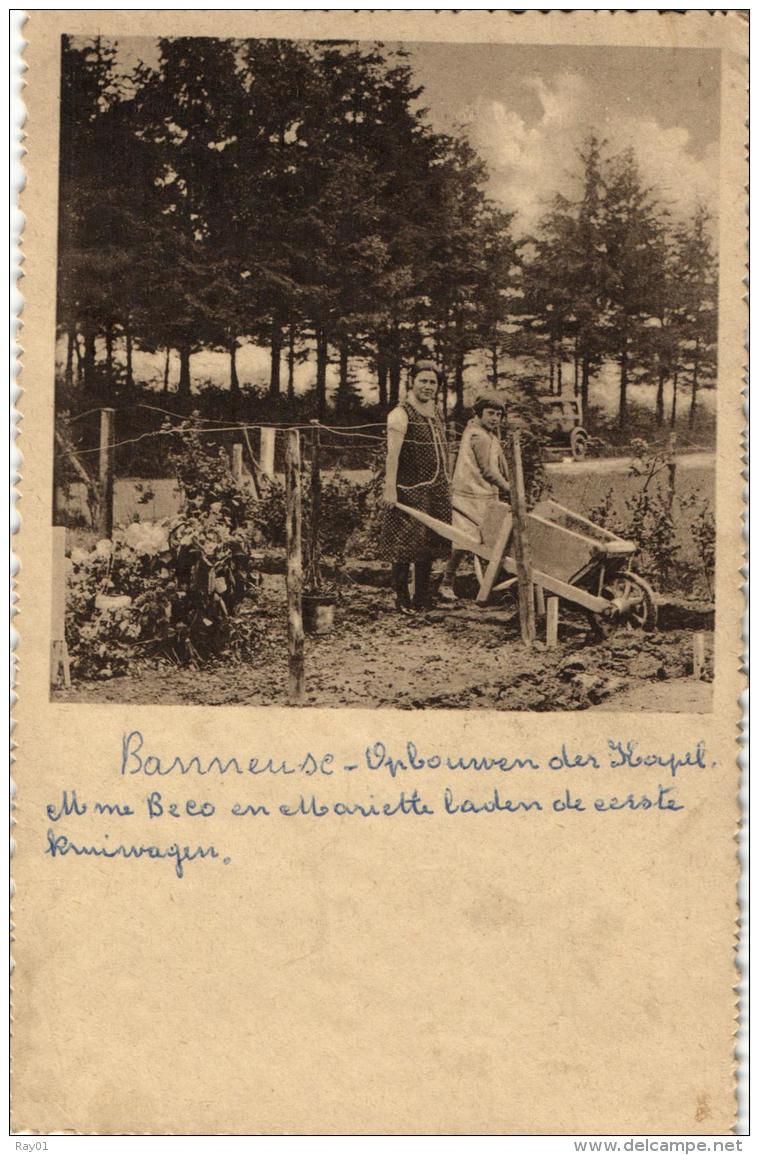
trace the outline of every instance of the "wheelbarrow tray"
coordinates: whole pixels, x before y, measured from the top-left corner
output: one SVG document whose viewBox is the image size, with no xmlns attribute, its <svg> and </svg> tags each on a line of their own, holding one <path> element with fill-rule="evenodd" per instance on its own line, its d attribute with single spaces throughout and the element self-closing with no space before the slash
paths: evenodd
<svg viewBox="0 0 759 1155">
<path fill-rule="evenodd" d="M 613 557 L 628 556 L 636 552 L 637 546 L 551 500 L 538 504 L 527 516 L 527 528 L 534 582 L 548 592 L 593 611 L 600 612 L 607 608 L 607 601 L 577 584 L 589 578 L 602 561 Z M 464 531 L 401 503 L 397 507 L 461 549 L 467 550 L 491 564 L 497 558 L 500 568 L 513 575 L 517 573 L 516 559 L 507 552 L 511 537 L 512 515 L 508 506 L 494 501 L 486 513 L 478 533 Z M 493 587 L 492 579 L 481 587 L 481 594 L 487 597 Z"/>
<path fill-rule="evenodd" d="M 602 560 L 635 555 L 637 544 L 623 539 L 551 499 L 538 503 L 528 515 L 528 537 L 533 568 L 548 572 L 554 577 L 572 584 L 582 581 Z"/>
</svg>

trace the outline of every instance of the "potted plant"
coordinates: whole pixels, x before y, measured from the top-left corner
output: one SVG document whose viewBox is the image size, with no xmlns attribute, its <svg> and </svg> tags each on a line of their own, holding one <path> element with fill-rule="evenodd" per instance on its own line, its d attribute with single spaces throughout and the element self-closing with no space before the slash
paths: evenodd
<svg viewBox="0 0 759 1155">
<path fill-rule="evenodd" d="M 305 632 L 310 634 L 321 635 L 330 633 L 334 626 L 335 607 L 337 599 L 336 593 L 323 586 L 318 588 L 305 587 L 302 597 L 303 623 Z"/>
<path fill-rule="evenodd" d="M 334 627 L 335 609 L 337 598 L 337 591 L 333 582 L 326 581 L 323 576 L 317 551 L 310 549 L 304 577 L 304 587 L 302 597 L 302 607 L 304 631 L 310 634 L 322 635 L 330 633 Z"/>
</svg>

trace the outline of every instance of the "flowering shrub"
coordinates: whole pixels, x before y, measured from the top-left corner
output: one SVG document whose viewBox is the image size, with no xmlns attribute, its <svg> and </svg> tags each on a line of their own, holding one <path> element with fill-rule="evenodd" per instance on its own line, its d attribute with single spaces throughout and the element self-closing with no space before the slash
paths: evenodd
<svg viewBox="0 0 759 1155">
<path fill-rule="evenodd" d="M 109 677 L 122 672 L 134 654 L 159 654 L 184 664 L 203 662 L 231 647 L 238 652 L 234 615 L 241 602 L 255 591 L 257 576 L 251 568 L 249 542 L 213 512 L 182 514 L 169 523 L 137 523 L 124 531 L 115 531 L 113 542 L 101 541 L 91 551 L 71 550 L 67 604 L 67 635 L 70 639 L 73 668 L 82 677 Z M 249 621 L 244 628 L 251 644 L 255 641 Z"/>
<path fill-rule="evenodd" d="M 67 629 L 74 671 L 83 677 L 109 677 L 123 671 L 130 658 L 137 654 L 164 656 L 183 664 L 197 664 L 229 651 L 240 657 L 254 649 L 259 635 L 256 619 L 236 614 L 243 600 L 254 595 L 259 579 L 251 562 L 250 496 L 237 482 L 219 448 L 206 446 L 192 429 L 179 428 L 180 446 L 171 455 L 184 497 L 184 511 L 170 521 L 134 523 L 88 551 L 75 549 L 71 552 L 67 615 Z"/>
</svg>

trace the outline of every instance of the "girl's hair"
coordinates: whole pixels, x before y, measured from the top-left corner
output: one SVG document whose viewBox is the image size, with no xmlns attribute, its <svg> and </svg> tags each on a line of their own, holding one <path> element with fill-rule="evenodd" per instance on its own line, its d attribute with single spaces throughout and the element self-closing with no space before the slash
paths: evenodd
<svg viewBox="0 0 759 1155">
<path fill-rule="evenodd" d="M 502 400 L 494 394 L 479 395 L 472 407 L 475 414 L 479 417 L 486 408 L 498 409 L 501 413 L 505 413 L 505 406 Z"/>
</svg>

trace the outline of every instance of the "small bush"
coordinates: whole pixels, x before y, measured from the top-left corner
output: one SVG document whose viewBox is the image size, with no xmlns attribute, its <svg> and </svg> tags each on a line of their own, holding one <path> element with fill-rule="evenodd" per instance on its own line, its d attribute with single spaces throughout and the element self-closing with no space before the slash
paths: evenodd
<svg viewBox="0 0 759 1155">
<path fill-rule="evenodd" d="M 67 630 L 75 671 L 83 677 L 108 677 L 123 671 L 130 658 L 138 654 L 157 654 L 184 664 L 199 664 L 228 651 L 239 655 L 254 648 L 258 634 L 248 618 L 243 624 L 234 616 L 243 601 L 255 594 L 259 579 L 251 558 L 252 537 L 249 530 L 251 498 L 237 483 L 222 453 L 203 444 L 193 429 L 183 428 L 179 433 L 182 448 L 171 455 L 184 498 L 183 512 L 169 522 L 137 522 L 114 534 L 113 541 L 101 541 L 90 551 L 72 549 L 67 610 Z M 102 598 L 130 598 L 129 604 L 112 604 Z"/>
<path fill-rule="evenodd" d="M 651 449 L 645 441 L 637 439 L 632 443 L 636 456 L 629 473 L 641 481 L 640 489 L 626 500 L 623 514 L 617 508 L 614 489 L 610 487 L 599 503 L 589 511 L 588 517 L 592 522 L 638 544 L 639 551 L 634 566 L 661 589 L 679 588 L 694 591 L 702 582 L 709 597 L 713 596 L 715 552 L 715 521 L 711 502 L 692 494 L 682 499 L 670 492 L 664 476 L 668 461 L 667 453 Z M 688 511 L 693 511 L 688 525 L 690 537 L 696 548 L 698 564 L 682 556 L 682 550 L 677 538 L 677 520 L 686 518 Z"/>
<path fill-rule="evenodd" d="M 344 566 L 347 545 L 355 533 L 366 523 L 371 484 L 356 485 L 341 473 L 336 472 L 323 479 L 321 494 L 321 509 L 318 540 L 318 554 L 331 561 L 338 569 Z M 268 479 L 259 499 L 252 507 L 252 524 L 259 541 L 269 546 L 280 547 L 285 546 L 285 525 L 286 499 L 284 486 L 276 479 Z M 305 476 L 302 491 L 302 536 L 305 550 L 310 542 L 312 510 L 311 493 L 308 481 Z M 306 574 L 307 580 L 312 584 L 318 584 L 318 574 Z"/>
</svg>

